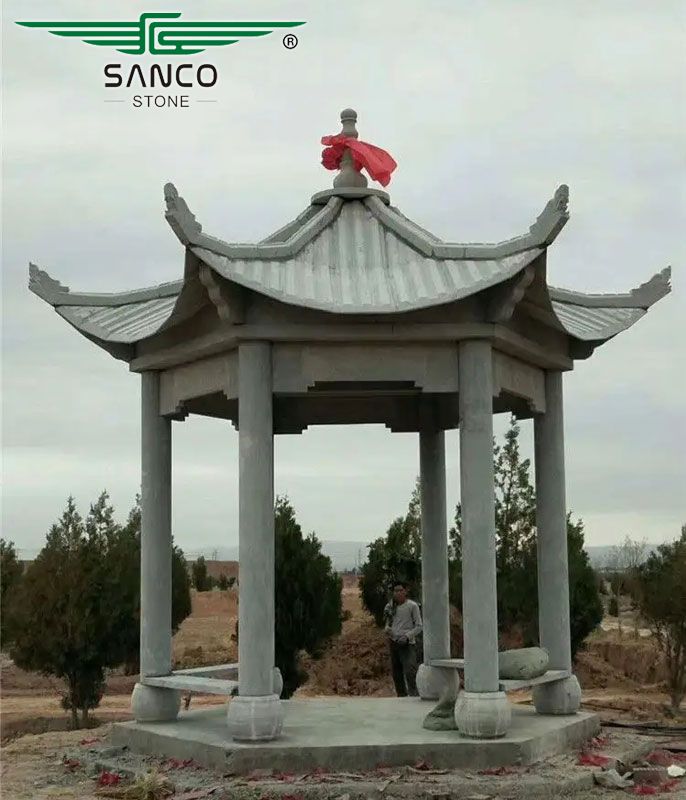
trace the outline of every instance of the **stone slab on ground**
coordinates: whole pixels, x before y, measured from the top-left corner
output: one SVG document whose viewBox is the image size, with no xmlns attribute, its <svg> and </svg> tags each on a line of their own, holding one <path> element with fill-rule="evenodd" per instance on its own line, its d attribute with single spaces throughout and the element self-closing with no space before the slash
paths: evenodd
<svg viewBox="0 0 686 800">
<path fill-rule="evenodd" d="M 576 749 L 600 730 L 597 715 L 584 712 L 569 716 L 541 716 L 531 708 L 512 706 L 512 727 L 504 738 L 490 740 L 474 740 L 461 737 L 457 731 L 429 731 L 422 727 L 428 704 L 414 698 L 318 698 L 284 701 L 284 734 L 279 740 L 260 744 L 238 743 L 229 740 L 225 708 L 182 712 L 175 723 L 118 723 L 113 727 L 112 742 L 139 752 L 195 761 L 206 766 L 239 774 L 262 768 L 290 771 L 306 771 L 316 768 L 356 771 L 373 769 L 380 764 L 391 766 L 410 765 L 422 760 L 438 768 L 462 768 L 479 769 L 530 763 L 546 757 Z"/>
</svg>

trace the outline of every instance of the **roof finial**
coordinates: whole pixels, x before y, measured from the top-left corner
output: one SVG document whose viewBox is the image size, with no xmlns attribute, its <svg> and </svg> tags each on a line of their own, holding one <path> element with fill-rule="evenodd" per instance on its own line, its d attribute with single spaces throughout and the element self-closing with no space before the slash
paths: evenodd
<svg viewBox="0 0 686 800">
<path fill-rule="evenodd" d="M 366 177 L 358 170 L 354 168 L 352 153 L 350 149 L 346 147 L 340 162 L 340 172 L 335 178 L 333 184 L 335 188 L 342 188 L 346 187 L 363 188 L 367 187 L 368 183 Z M 341 134 L 348 137 L 358 139 L 358 132 L 356 128 L 357 114 L 355 110 L 348 108 L 341 111 L 340 115 L 342 126 Z"/>
</svg>

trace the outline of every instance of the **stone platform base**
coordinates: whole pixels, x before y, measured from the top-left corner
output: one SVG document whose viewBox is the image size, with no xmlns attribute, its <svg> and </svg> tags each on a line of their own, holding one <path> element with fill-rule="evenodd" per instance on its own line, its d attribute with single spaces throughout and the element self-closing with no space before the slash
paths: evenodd
<svg viewBox="0 0 686 800">
<path fill-rule="evenodd" d="M 578 748 L 585 740 L 597 734 L 600 726 L 597 715 L 582 712 L 569 716 L 541 716 L 530 707 L 512 706 L 512 726 L 505 737 L 489 740 L 464 739 L 457 731 L 435 732 L 422 729 L 422 722 L 430 705 L 415 698 L 321 698 L 283 701 L 284 719 L 283 734 L 278 740 L 258 744 L 233 742 L 229 737 L 225 706 L 181 713 L 175 722 L 145 723 L 128 722 L 114 724 L 112 744 L 127 745 L 132 751 L 183 759 L 192 758 L 205 766 L 238 773 L 264 768 L 293 772 L 308 771 L 317 766 L 340 771 L 371 770 L 379 764 L 394 766 L 413 763 L 422 758 L 438 768 L 462 768 L 473 769 L 530 763 L 545 757 Z"/>
</svg>

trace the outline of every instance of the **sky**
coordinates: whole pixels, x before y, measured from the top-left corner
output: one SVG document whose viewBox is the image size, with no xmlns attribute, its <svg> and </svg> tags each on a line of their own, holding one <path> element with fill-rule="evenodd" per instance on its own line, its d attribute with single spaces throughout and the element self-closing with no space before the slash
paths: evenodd
<svg viewBox="0 0 686 800">
<path fill-rule="evenodd" d="M 207 232 L 230 241 L 258 241 L 297 215 L 334 177 L 320 165 L 320 136 L 340 131 L 339 111 L 349 105 L 357 110 L 359 137 L 390 150 L 399 165 L 389 189 L 393 205 L 442 238 L 455 241 L 497 241 L 524 233 L 561 182 L 570 185 L 570 221 L 547 255 L 550 283 L 587 292 L 628 292 L 671 263 L 673 292 L 635 325 L 564 376 L 568 509 L 584 520 L 589 545 L 614 544 L 627 535 L 656 543 L 676 537 L 686 517 L 685 230 L 686 192 L 686 5 L 678 0 L 533 1 L 385 0 L 188 0 L 136 2 L 5 0 L 3 7 L 2 339 L 3 423 L 2 536 L 27 553 L 38 548 L 71 493 L 83 512 L 106 487 L 120 518 L 124 519 L 140 484 L 140 381 L 126 366 L 86 340 L 26 288 L 30 260 L 76 291 L 120 291 L 182 278 L 184 252 L 163 218 L 163 184 L 174 181 Z M 372 541 L 405 510 L 418 468 L 417 434 L 393 434 L 381 426 L 313 427 L 301 435 L 276 437 L 275 491 L 290 497 L 303 528 L 326 540 Z M 173 109 L 134 109 L 130 95 L 104 89 L 103 67 L 109 62 L 151 64 L 150 57 L 137 58 L 13 24 L 16 20 L 137 19 L 142 11 L 183 11 L 184 18 L 305 20 L 295 49 L 285 49 L 281 32 L 187 58 L 190 63 L 214 63 L 220 78 L 206 96 L 217 101 Z M 237 434 L 228 422 L 191 417 L 173 425 L 173 527 L 175 539 L 186 551 L 237 544 Z M 448 514 L 459 499 L 458 433 L 447 432 Z M 522 422 L 523 453 L 531 455 L 532 423 Z M 508 420 L 498 416 L 494 428 L 500 436 Z"/>
</svg>

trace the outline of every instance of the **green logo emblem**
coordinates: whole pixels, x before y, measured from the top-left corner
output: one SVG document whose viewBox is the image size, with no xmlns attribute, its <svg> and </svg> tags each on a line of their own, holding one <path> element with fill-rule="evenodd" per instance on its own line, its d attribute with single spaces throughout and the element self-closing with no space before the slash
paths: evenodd
<svg viewBox="0 0 686 800">
<path fill-rule="evenodd" d="M 90 22 L 61 22 L 17 21 L 18 25 L 33 28 L 43 28 L 55 35 L 80 39 L 88 44 L 113 48 L 122 53 L 136 55 L 148 53 L 156 55 L 190 55 L 202 52 L 209 47 L 232 45 L 242 39 L 268 35 L 277 29 L 292 28 L 306 24 L 302 21 L 280 22 L 190 22 L 178 20 L 182 12 L 142 13 L 138 21 Z"/>
</svg>

